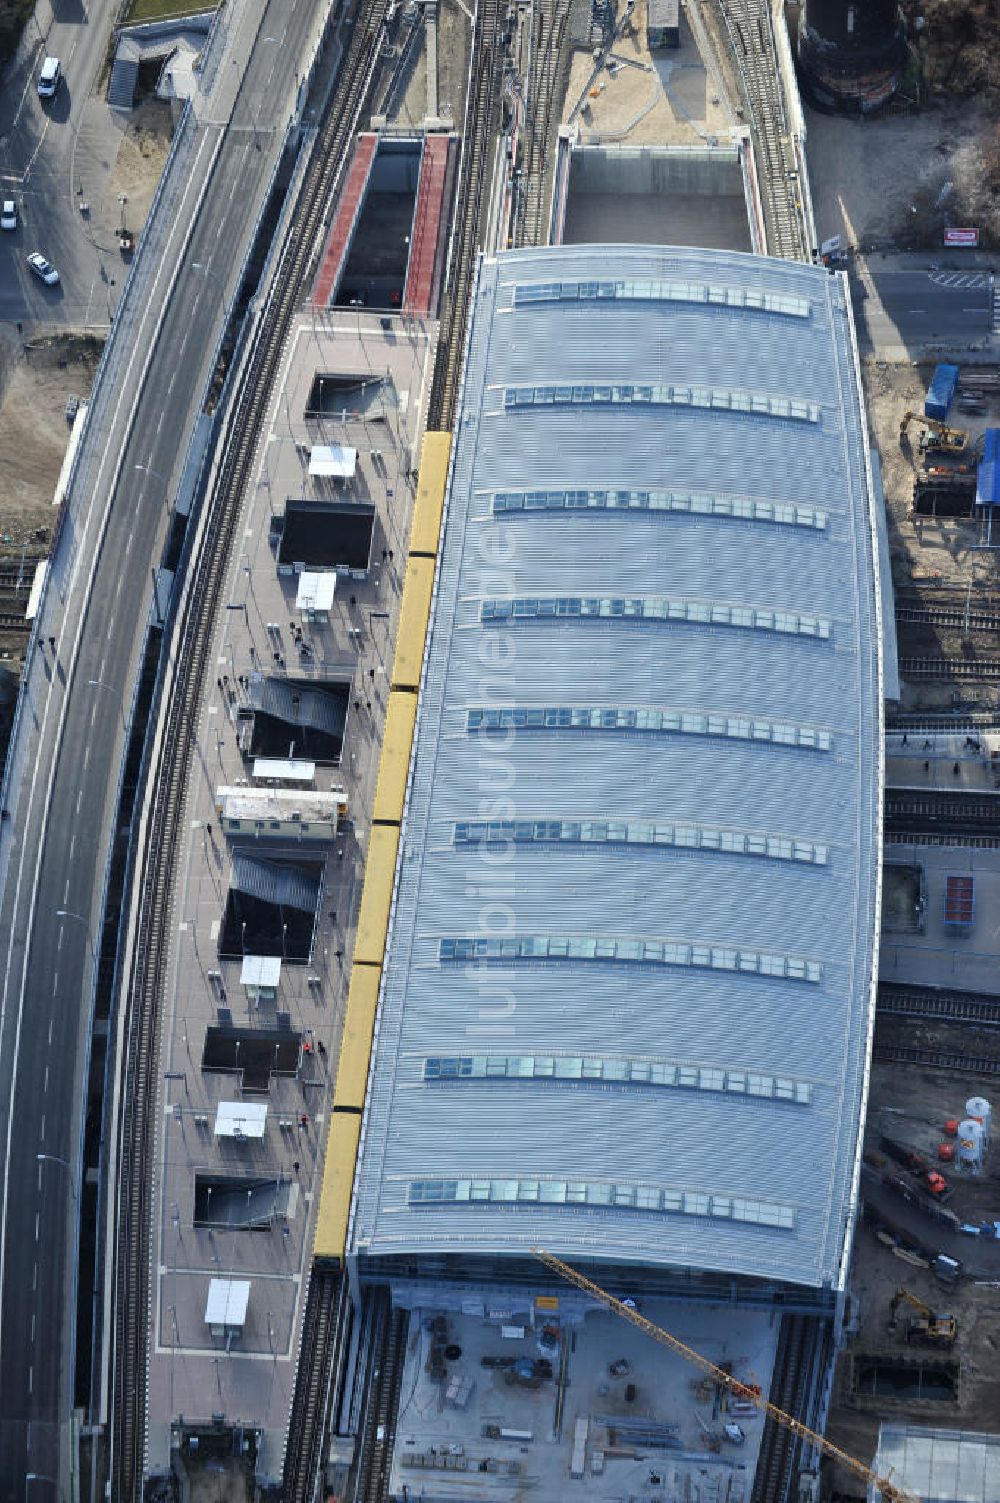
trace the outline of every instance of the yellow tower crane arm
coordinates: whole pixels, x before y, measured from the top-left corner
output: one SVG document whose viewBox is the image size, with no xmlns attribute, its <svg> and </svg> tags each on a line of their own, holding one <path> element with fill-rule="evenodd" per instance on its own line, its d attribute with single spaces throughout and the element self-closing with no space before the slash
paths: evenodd
<svg viewBox="0 0 1000 1503">
<path fill-rule="evenodd" d="M 551 1270 L 662 1345 L 667 1347 L 706 1373 L 735 1396 L 751 1402 L 763 1413 L 834 1460 L 867 1484 L 873 1484 L 885 1503 L 922 1503 L 914 1494 L 875 1473 L 872 1469 L 766 1399 L 758 1387 L 740 1381 L 679 1339 L 647 1319 L 629 1305 L 618 1299 L 554 1255 L 536 1246 L 531 1253 Z"/>
</svg>

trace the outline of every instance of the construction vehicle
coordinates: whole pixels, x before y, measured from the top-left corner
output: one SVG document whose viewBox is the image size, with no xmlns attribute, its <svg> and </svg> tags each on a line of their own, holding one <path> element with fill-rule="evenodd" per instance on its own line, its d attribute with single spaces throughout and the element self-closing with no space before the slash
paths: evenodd
<svg viewBox="0 0 1000 1503">
<path fill-rule="evenodd" d="M 904 1303 L 917 1312 L 916 1318 L 910 1320 L 904 1333 L 906 1341 L 916 1341 L 942 1347 L 951 1347 L 957 1338 L 957 1321 L 953 1315 L 935 1312 L 928 1304 L 905 1288 L 899 1287 L 891 1301 L 889 1328 L 891 1333 L 897 1330 L 899 1308 Z"/>
<path fill-rule="evenodd" d="M 920 1182 L 921 1186 L 940 1202 L 947 1200 L 953 1192 L 948 1182 L 942 1174 L 916 1150 L 883 1134 L 879 1140 L 879 1146 L 882 1151 L 897 1163 L 910 1170 Z"/>
<path fill-rule="evenodd" d="M 757 1385 L 744 1383 L 665 1330 L 641 1315 L 631 1301 L 627 1303 L 615 1297 L 546 1250 L 535 1246 L 531 1251 L 539 1261 L 563 1279 L 699 1369 L 731 1395 L 754 1404 L 757 1410 L 832 1459 L 868 1486 L 873 1486 L 885 1503 L 922 1503 L 915 1495 L 872 1469 L 766 1399 Z"/>
<path fill-rule="evenodd" d="M 919 442 L 920 452 L 936 452 L 961 453 L 968 447 L 969 435 L 966 430 L 950 427 L 937 419 L 925 416 L 912 410 L 905 413 L 900 425 L 899 438 L 901 444 L 907 433 L 911 422 L 917 421 L 922 427 Z"/>
</svg>

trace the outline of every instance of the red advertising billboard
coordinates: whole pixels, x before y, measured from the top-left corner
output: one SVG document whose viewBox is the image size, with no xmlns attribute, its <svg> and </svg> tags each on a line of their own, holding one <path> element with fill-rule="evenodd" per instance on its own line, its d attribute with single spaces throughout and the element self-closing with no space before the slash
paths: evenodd
<svg viewBox="0 0 1000 1503">
<path fill-rule="evenodd" d="M 944 245 L 955 247 L 977 247 L 979 239 L 979 228 L 945 228 L 944 233 Z"/>
</svg>

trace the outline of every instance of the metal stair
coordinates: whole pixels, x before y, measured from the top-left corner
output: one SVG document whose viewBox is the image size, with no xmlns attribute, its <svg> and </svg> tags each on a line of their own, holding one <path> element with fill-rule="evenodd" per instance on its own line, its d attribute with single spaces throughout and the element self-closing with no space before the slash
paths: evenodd
<svg viewBox="0 0 1000 1503">
<path fill-rule="evenodd" d="M 131 111 L 134 105 L 135 93 L 138 78 L 139 64 L 137 59 L 125 56 L 116 56 L 113 66 L 108 87 L 107 99 L 110 108 Z"/>
<path fill-rule="evenodd" d="M 346 720 L 346 704 L 321 690 L 306 683 L 266 677 L 260 674 L 250 676 L 247 694 L 254 708 L 289 725 L 315 730 L 336 738 L 343 738 Z"/>
<path fill-rule="evenodd" d="M 233 859 L 231 886 L 233 890 L 278 907 L 292 908 L 311 914 L 315 913 L 319 902 L 320 880 L 298 868 L 274 864 L 237 852 Z"/>
</svg>

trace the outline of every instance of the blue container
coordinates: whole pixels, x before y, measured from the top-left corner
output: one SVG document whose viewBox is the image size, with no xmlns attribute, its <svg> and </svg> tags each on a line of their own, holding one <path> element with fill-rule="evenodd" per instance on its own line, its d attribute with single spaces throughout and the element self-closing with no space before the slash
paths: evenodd
<svg viewBox="0 0 1000 1503">
<path fill-rule="evenodd" d="M 924 406 L 924 414 L 941 422 L 946 419 L 957 389 L 959 377 L 959 367 L 951 364 L 940 364 L 936 367 L 927 390 Z"/>
<path fill-rule="evenodd" d="M 993 506 L 1000 505 L 1000 429 L 990 428 L 984 433 L 983 456 L 977 470 L 977 488 L 976 503 L 981 506 Z"/>
</svg>

